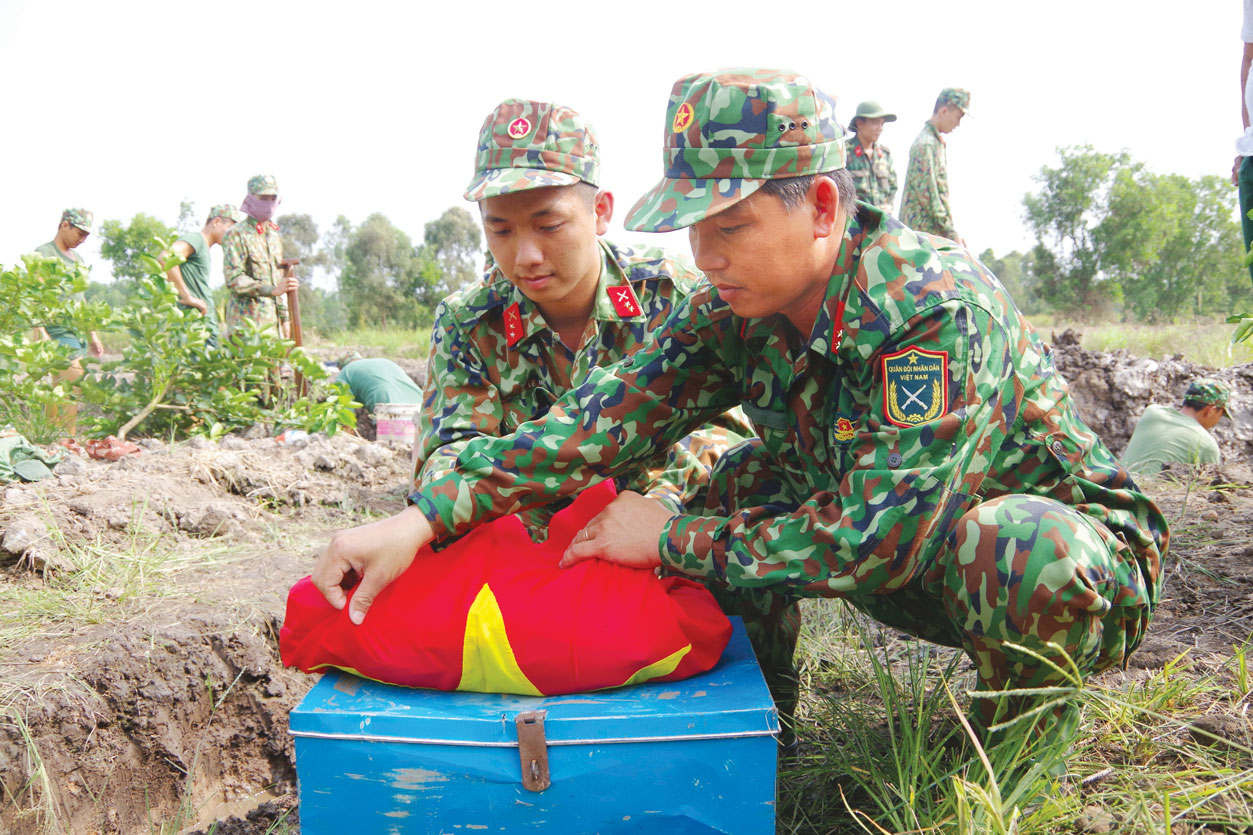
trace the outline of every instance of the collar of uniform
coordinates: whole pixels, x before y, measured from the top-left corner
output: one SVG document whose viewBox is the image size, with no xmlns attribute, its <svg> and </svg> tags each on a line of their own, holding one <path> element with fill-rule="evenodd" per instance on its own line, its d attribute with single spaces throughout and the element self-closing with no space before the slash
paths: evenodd
<svg viewBox="0 0 1253 835">
<path fill-rule="evenodd" d="M 924 123 L 927 128 L 941 145 L 945 145 L 946 141 L 943 136 L 929 120 Z"/>
<path fill-rule="evenodd" d="M 592 316 L 595 320 L 612 322 L 623 321 L 639 321 L 645 318 L 642 300 L 639 300 L 639 313 L 633 316 L 622 316 L 609 299 L 609 288 L 630 283 L 623 266 L 616 258 L 604 239 L 599 239 L 602 259 L 602 264 Z"/>
<path fill-rule="evenodd" d="M 852 211 L 846 219 L 845 231 L 833 272 L 828 281 L 823 301 L 809 338 L 809 349 L 821 356 L 831 356 L 837 352 L 841 344 L 846 314 L 845 307 L 860 258 L 861 247 L 865 234 L 857 218 L 857 211 Z"/>
</svg>

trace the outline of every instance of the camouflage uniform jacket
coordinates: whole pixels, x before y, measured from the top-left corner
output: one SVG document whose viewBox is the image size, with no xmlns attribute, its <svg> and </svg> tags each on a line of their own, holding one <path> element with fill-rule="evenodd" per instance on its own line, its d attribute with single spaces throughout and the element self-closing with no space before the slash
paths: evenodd
<svg viewBox="0 0 1253 835">
<path fill-rule="evenodd" d="M 793 513 L 774 507 L 746 507 L 729 518 L 677 515 L 668 522 L 659 542 L 663 566 L 742 587 L 783 586 L 802 596 L 889 593 L 924 575 L 962 515 L 978 503 L 1007 494 L 1035 494 L 1065 503 L 1111 531 L 1127 564 L 1138 569 L 1155 603 L 1167 533 L 1165 518 L 1073 410 L 1066 383 L 1054 369 L 1048 350 L 995 278 L 959 248 L 913 232 L 888 215 L 862 205 L 848 228 L 816 322 L 807 340 L 779 317 L 742 320 L 707 286 L 680 305 L 650 346 L 616 366 L 594 369 L 583 386 L 558 402 L 545 420 L 524 425 L 514 437 L 476 441 L 462 450 L 456 471 L 410 495 L 430 520 L 437 536 L 462 531 L 481 519 L 582 488 L 649 454 L 654 444 L 674 439 L 717 412 L 742 403 L 772 458 L 781 496 L 801 499 Z M 901 371 L 915 362 L 931 370 L 911 379 Z"/>
<path fill-rule="evenodd" d="M 857 198 L 874 206 L 889 214 L 893 211 L 898 186 L 896 174 L 889 150 L 877 142 L 868 153 L 855 136 L 847 141 L 846 156 L 846 167 L 852 175 L 856 190 Z"/>
<path fill-rule="evenodd" d="M 279 321 L 287 320 L 286 304 L 282 297 L 275 298 L 271 294 L 275 286 L 282 281 L 283 273 L 280 263 L 282 259 L 282 242 L 276 225 L 267 221 L 258 221 L 250 217 L 233 226 L 225 235 L 223 241 L 225 282 L 231 293 L 226 306 L 227 327 L 232 330 L 242 318 L 267 319 L 276 308 Z"/>
<path fill-rule="evenodd" d="M 448 297 L 436 308 L 425 397 L 417 428 L 417 484 L 420 489 L 448 474 L 471 439 L 509 434 L 528 421 L 542 416 L 559 397 L 587 379 L 591 369 L 618 361 L 640 349 L 658 329 L 676 303 L 689 295 L 701 277 L 694 269 L 655 248 L 634 249 L 601 241 L 602 267 L 594 309 L 578 351 L 568 348 L 548 325 L 537 307 L 491 264 L 483 281 Z M 739 434 L 728 435 L 720 426 L 704 427 L 671 448 L 665 461 L 640 461 L 645 471 L 623 486 L 665 501 L 676 511 L 706 483 L 713 456 L 752 432 L 742 418 L 737 426 L 733 417 L 721 422 Z M 636 315 L 621 314 L 609 295 L 628 283 L 638 303 Z M 525 518 L 532 528 L 543 527 L 548 513 L 540 511 Z"/>
<path fill-rule="evenodd" d="M 926 122 L 911 147 L 899 218 L 911 229 L 955 240 L 959 237 L 953 221 L 949 200 L 945 141 L 930 122 Z"/>
</svg>

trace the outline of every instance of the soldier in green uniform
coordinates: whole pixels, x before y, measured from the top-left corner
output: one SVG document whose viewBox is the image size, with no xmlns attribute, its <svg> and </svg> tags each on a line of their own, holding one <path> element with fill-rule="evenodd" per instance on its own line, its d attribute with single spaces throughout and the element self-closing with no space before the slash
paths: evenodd
<svg viewBox="0 0 1253 835">
<path fill-rule="evenodd" d="M 94 218 L 91 211 L 81 208 L 70 208 L 63 211 L 56 235 L 52 240 L 35 248 L 35 253 L 50 258 L 60 258 L 73 269 L 87 269 L 81 257 L 74 250 L 85 241 L 91 232 Z M 42 340 L 52 339 L 70 348 L 76 355 L 70 366 L 58 376 L 61 381 L 72 383 L 81 378 L 84 372 L 79 358 L 89 353 L 97 358 L 103 355 L 103 344 L 97 332 L 89 331 L 84 341 L 83 335 L 63 326 L 48 323 L 35 329 L 37 337 Z M 70 402 L 48 411 L 49 419 L 61 425 L 70 437 L 76 432 L 77 403 Z M 85 292 L 72 294 L 79 301 L 85 300 Z"/>
<path fill-rule="evenodd" d="M 889 214 L 893 211 L 897 189 L 897 178 L 889 149 L 878 142 L 885 123 L 894 121 L 898 118 L 873 101 L 866 101 L 859 104 L 849 126 L 850 135 L 846 149 L 846 166 L 853 178 L 857 198 L 874 206 Z"/>
<path fill-rule="evenodd" d="M 379 591 L 409 566 L 418 547 L 519 507 L 553 501 L 635 465 L 721 410 L 740 404 L 761 434 L 719 458 L 704 507 L 675 513 L 626 495 L 589 524 L 564 555 L 564 564 L 595 557 L 697 577 L 739 595 L 767 667 L 789 628 L 781 601 L 838 596 L 886 625 L 965 651 L 985 692 L 1060 684 L 1071 663 L 1083 677 L 1119 664 L 1139 644 L 1156 605 L 1168 532 L 1164 517 L 1076 413 L 1047 349 L 994 276 L 952 242 L 916 232 L 874 207 L 856 203 L 832 99 L 794 72 L 749 68 L 683 77 L 672 90 L 665 123 L 664 179 L 628 213 L 627 227 L 651 232 L 687 228 L 696 262 L 711 282 L 678 305 L 649 346 L 613 366 L 597 369 L 541 418 L 502 438 L 478 437 L 460 450 L 455 469 L 410 494 L 411 506 L 392 518 L 337 533 L 314 566 L 314 582 L 336 608 L 350 604 L 350 619 L 361 622 Z M 979 698 L 979 719 L 998 702 L 1020 711 L 1022 702 Z"/>
<path fill-rule="evenodd" d="M 171 247 L 171 251 L 184 260 L 184 264 L 168 269 L 167 275 L 179 294 L 178 304 L 183 308 L 196 311 L 204 317 L 211 332 L 210 345 L 217 347 L 219 326 L 209 284 L 209 275 L 211 263 L 210 250 L 212 246 L 221 244 L 228 231 L 245 218 L 244 214 L 230 204 L 221 204 L 212 208 L 201 231 L 189 233 L 178 238 Z"/>
<path fill-rule="evenodd" d="M 278 189 L 275 177 L 268 175 L 256 175 L 247 182 L 248 195 L 240 206 L 247 218 L 233 227 L 223 239 L 225 282 L 231 294 L 226 307 L 227 332 L 234 330 L 245 317 L 262 323 L 277 322 L 277 332 L 284 337 L 289 336 L 285 293 L 298 288 L 300 282 L 281 266 L 282 244 L 277 225 L 271 220 L 278 203 Z"/>
<path fill-rule="evenodd" d="M 1227 412 L 1231 395 L 1231 385 L 1215 378 L 1202 377 L 1191 382 L 1178 409 L 1156 404 L 1148 406 L 1136 425 L 1127 447 L 1120 459 L 1126 468 L 1135 473 L 1156 473 L 1167 463 L 1192 465 L 1221 463 L 1221 454 L 1217 444 L 1210 432 Z"/>
<path fill-rule="evenodd" d="M 34 252 L 42 256 L 61 259 L 72 268 L 85 267 L 83 260 L 74 250 L 90 236 L 94 215 L 88 210 L 80 208 L 70 208 L 63 211 L 56 235 L 52 240 L 35 248 Z M 41 339 L 53 339 L 73 349 L 79 357 L 83 356 L 90 350 L 91 355 L 98 357 L 103 354 L 103 345 L 96 331 L 89 332 L 85 341 L 82 335 L 64 327 L 49 324 L 37 329 Z M 77 370 L 72 379 L 82 376 L 81 367 L 76 360 L 73 368 Z M 86 294 L 78 293 L 74 296 L 80 301 L 84 300 Z"/>
<path fill-rule="evenodd" d="M 943 136 L 956 128 L 964 116 L 969 115 L 970 92 L 960 88 L 944 88 L 937 98 L 932 115 L 925 124 L 911 147 L 901 206 L 900 218 L 905 225 L 917 231 L 946 237 L 964 246 L 965 242 L 956 230 L 950 205 L 945 142 Z"/>
<path fill-rule="evenodd" d="M 417 424 L 415 480 L 418 487 L 437 481 L 455 468 L 458 455 L 474 437 L 508 435 L 527 421 L 543 416 L 559 396 L 586 379 L 594 367 L 610 364 L 641 349 L 677 303 L 691 292 L 700 278 L 693 268 L 654 248 L 638 249 L 601 240 L 613 213 L 613 194 L 600 188 L 600 146 L 593 128 L 577 111 L 555 103 L 510 99 L 499 104 L 483 123 L 466 199 L 478 204 L 491 256 L 483 281 L 450 295 L 436 308 L 424 405 Z M 743 419 L 730 418 L 716 426 L 706 426 L 676 443 L 659 459 L 620 481 L 620 487 L 640 492 L 676 512 L 705 485 L 715 456 L 752 433 Z M 543 536 L 553 508 L 541 507 L 522 515 L 533 536 Z"/>
</svg>

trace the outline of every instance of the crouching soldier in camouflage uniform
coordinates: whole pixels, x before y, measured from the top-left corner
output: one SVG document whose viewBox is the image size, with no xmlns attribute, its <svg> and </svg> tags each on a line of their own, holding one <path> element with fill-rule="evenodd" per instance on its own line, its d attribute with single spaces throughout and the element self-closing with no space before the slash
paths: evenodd
<svg viewBox="0 0 1253 835">
<path fill-rule="evenodd" d="M 595 370 L 542 419 L 505 438 L 479 438 L 462 449 L 456 470 L 412 493 L 412 505 L 394 518 L 336 534 L 314 568 L 314 580 L 333 605 L 345 606 L 344 584 L 360 577 L 349 614 L 358 623 L 379 591 L 410 564 L 417 547 L 523 505 L 554 500 L 629 468 L 720 411 L 740 404 L 762 434 L 719 459 L 704 512 L 674 514 L 626 495 L 586 527 L 562 562 L 598 557 L 640 567 L 657 566 L 725 586 L 743 596 L 743 613 L 760 612 L 756 641 L 768 658 L 780 608 L 771 598 L 841 597 L 884 624 L 967 652 L 984 691 L 1061 684 L 1064 652 L 1083 676 L 1120 664 L 1140 642 L 1158 599 L 1161 558 L 1168 540 L 1165 518 L 1077 415 L 1045 346 L 995 278 L 961 248 L 915 232 L 880 210 L 855 202 L 832 100 L 803 77 L 779 70 L 744 69 L 684 77 L 673 88 L 665 124 L 665 178 L 630 211 L 626 226 L 652 232 L 688 227 L 696 264 L 712 282 L 677 307 L 649 346 L 615 366 Z"/>
<path fill-rule="evenodd" d="M 466 199 L 478 203 L 492 260 L 483 281 L 447 297 L 436 309 L 423 410 L 418 420 L 415 485 L 420 489 L 454 471 L 461 452 L 474 437 L 507 435 L 526 422 L 543 416 L 558 397 L 585 380 L 593 368 L 616 361 L 639 350 L 700 278 L 694 269 L 655 249 L 638 250 L 600 240 L 612 216 L 613 195 L 600 188 L 599 148 L 593 128 L 577 112 L 557 104 L 511 99 L 502 102 L 484 121 Z M 707 484 L 709 469 L 717 455 L 752 433 L 743 419 L 699 429 L 626 476 L 619 486 L 640 492 L 676 513 Z M 542 535 L 554 508 L 538 507 L 522 516 L 534 536 Z"/>
<path fill-rule="evenodd" d="M 279 201 L 276 179 L 269 175 L 256 175 L 247 182 L 248 195 L 240 206 L 247 218 L 230 229 L 223 239 L 225 282 L 231 294 L 226 304 L 226 325 L 228 335 L 246 318 L 265 324 L 276 323 L 278 333 L 285 338 L 289 336 L 287 308 L 284 297 L 287 292 L 298 288 L 299 280 L 287 274 L 282 265 L 282 244 L 277 225 L 271 219 Z"/>
</svg>

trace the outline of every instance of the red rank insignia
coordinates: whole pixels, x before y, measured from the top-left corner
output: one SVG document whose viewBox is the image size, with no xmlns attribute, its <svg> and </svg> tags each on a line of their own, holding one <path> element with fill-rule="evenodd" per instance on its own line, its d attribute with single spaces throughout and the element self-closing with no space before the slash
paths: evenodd
<svg viewBox="0 0 1253 835">
<path fill-rule="evenodd" d="M 504 316 L 504 321 L 506 332 L 507 343 L 508 347 L 512 347 L 525 336 L 520 311 L 519 304 L 516 302 L 506 309 Z"/>
<path fill-rule="evenodd" d="M 610 300 L 617 313 L 623 318 L 640 315 L 642 311 L 635 294 L 629 284 L 625 284 L 608 288 L 608 292 Z"/>
<path fill-rule="evenodd" d="M 837 303 L 835 329 L 835 334 L 831 350 L 833 354 L 837 352 L 841 345 L 844 332 L 844 325 L 843 321 L 846 304 L 844 300 L 841 300 Z"/>
</svg>

